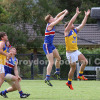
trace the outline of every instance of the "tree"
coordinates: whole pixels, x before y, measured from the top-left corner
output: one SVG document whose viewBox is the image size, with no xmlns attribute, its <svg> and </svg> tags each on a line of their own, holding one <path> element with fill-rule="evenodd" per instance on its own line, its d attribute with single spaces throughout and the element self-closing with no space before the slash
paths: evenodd
<svg viewBox="0 0 100 100">
<path fill-rule="evenodd" d="M 52 1 L 54 0 L 38 0 L 37 4 L 36 5 L 36 9 L 34 9 L 35 15 L 34 13 L 33 19 L 34 17 L 34 25 L 36 25 L 36 27 L 35 28 L 38 34 L 40 33 L 40 34 L 44 35 L 44 31 L 46 26 L 46 21 L 45 23 L 44 19 L 47 14 L 52 14 L 50 15 L 54 16 L 61 10 L 59 9 L 58 9 L 54 2 Z M 38 29 L 37 27 L 38 25 Z"/>
<path fill-rule="evenodd" d="M 24 32 L 23 34 L 23 31 L 19 29 L 16 29 L 16 26 L 8 24 L 4 24 L 0 26 L 0 31 L 3 31 L 7 33 L 9 41 L 10 41 L 11 45 L 16 47 L 17 48 L 21 47 L 26 45 L 27 38 L 27 34 L 26 36 Z"/>
<path fill-rule="evenodd" d="M 79 22 L 80 24 L 84 16 L 84 11 L 92 8 L 93 7 L 99 7 L 100 3 L 100 0 L 55 0 L 56 3 L 57 1 L 56 5 L 62 10 L 66 8 L 67 10 L 68 8 L 69 14 L 68 18 L 67 16 L 65 20 L 65 21 L 70 20 L 73 15 L 75 14 L 76 8 L 77 7 L 79 7 L 82 12 L 81 13 L 75 22 L 79 24 Z M 96 20 L 92 19 L 91 18 L 90 16 L 87 21 L 88 25 L 90 23 L 96 23 Z"/>
<path fill-rule="evenodd" d="M 49 13 L 54 16 L 55 15 L 60 11 L 55 5 L 53 1 L 51 0 L 35 0 L 37 2 L 34 2 L 34 0 L 11 0 L 10 3 L 9 0 L 8 1 L 8 2 L 3 2 L 2 4 L 4 8 L 5 8 L 8 13 L 9 11 L 10 16 L 9 17 L 8 23 L 17 25 L 19 26 L 17 27 L 22 26 L 23 33 L 24 31 L 25 33 L 23 34 L 27 33 L 27 35 L 29 30 L 26 27 L 27 24 L 29 24 L 33 25 L 34 33 L 34 39 L 31 41 L 27 41 L 28 39 L 26 40 L 27 48 L 36 48 L 34 49 L 41 47 L 41 46 L 43 43 L 42 39 L 40 43 L 39 40 L 41 39 L 36 37 L 40 35 L 44 35 L 45 31 L 46 24 L 44 20 L 45 15 L 49 14 Z M 38 44 L 40 45 L 37 45 Z"/>
<path fill-rule="evenodd" d="M 7 22 L 9 17 L 9 13 L 7 13 L 7 12 L 0 4 L 0 22 L 2 23 L 6 23 Z"/>
</svg>

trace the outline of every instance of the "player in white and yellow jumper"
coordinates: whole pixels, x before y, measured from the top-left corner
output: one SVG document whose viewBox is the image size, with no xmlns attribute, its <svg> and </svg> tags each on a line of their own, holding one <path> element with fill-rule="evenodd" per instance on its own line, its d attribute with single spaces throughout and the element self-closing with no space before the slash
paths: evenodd
<svg viewBox="0 0 100 100">
<path fill-rule="evenodd" d="M 4 67 L 6 60 L 7 57 L 9 60 L 10 54 L 7 53 L 7 49 L 5 43 L 8 39 L 7 34 L 4 32 L 0 32 L 0 88 L 1 86 L 4 81 L 4 76 L 5 74 Z"/>
<path fill-rule="evenodd" d="M 78 79 L 86 80 L 88 79 L 83 76 L 83 72 L 85 67 L 88 63 L 87 59 L 86 59 L 82 53 L 78 50 L 77 41 L 77 34 L 84 26 L 90 13 L 90 10 L 86 11 L 88 12 L 85 11 L 85 16 L 81 24 L 80 26 L 79 24 L 79 26 L 75 28 L 73 24 L 77 17 L 81 12 L 80 12 L 78 7 L 76 8 L 76 12 L 75 14 L 69 22 L 65 24 L 65 28 L 64 33 L 65 37 L 66 51 L 66 55 L 70 65 L 70 70 L 68 76 L 68 82 L 65 84 L 72 90 L 73 90 L 72 83 L 71 83 L 74 73 L 76 69 L 76 61 L 78 61 L 82 63 L 80 68 Z"/>
</svg>

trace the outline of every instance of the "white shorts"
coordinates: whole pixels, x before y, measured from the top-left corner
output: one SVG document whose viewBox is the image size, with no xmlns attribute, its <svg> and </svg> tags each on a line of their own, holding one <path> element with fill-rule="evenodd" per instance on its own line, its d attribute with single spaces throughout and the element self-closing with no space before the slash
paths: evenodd
<svg viewBox="0 0 100 100">
<path fill-rule="evenodd" d="M 5 80 L 8 84 L 12 86 L 15 82 L 13 81 L 12 80 L 13 75 L 9 74 L 7 74 L 4 79 L 5 79 Z"/>
<path fill-rule="evenodd" d="M 0 64 L 0 73 L 5 73 L 4 66 L 5 65 Z"/>
<path fill-rule="evenodd" d="M 66 56 L 68 60 L 69 63 L 72 63 L 78 61 L 78 56 L 82 53 L 78 50 L 75 51 L 70 53 L 66 52 Z"/>
</svg>

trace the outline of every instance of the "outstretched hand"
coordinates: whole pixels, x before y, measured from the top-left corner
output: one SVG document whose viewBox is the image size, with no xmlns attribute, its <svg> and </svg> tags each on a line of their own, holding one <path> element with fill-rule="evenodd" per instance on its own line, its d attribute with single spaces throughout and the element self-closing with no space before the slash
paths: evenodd
<svg viewBox="0 0 100 100">
<path fill-rule="evenodd" d="M 65 13 L 68 14 L 68 10 L 66 10 Z"/>
<path fill-rule="evenodd" d="M 85 11 L 85 16 L 89 16 L 90 12 L 90 9 L 88 9 L 87 13 L 85 10 L 84 13 Z"/>
<path fill-rule="evenodd" d="M 81 10 L 80 12 L 78 6 L 76 9 L 76 13 L 79 14 L 81 13 Z"/>
<path fill-rule="evenodd" d="M 68 10 L 66 8 L 63 12 L 66 14 L 68 14 Z"/>
</svg>

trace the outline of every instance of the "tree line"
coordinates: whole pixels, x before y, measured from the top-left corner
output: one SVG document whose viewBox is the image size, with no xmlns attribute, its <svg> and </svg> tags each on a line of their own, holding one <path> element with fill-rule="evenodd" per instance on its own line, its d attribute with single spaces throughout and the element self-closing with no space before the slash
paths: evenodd
<svg viewBox="0 0 100 100">
<path fill-rule="evenodd" d="M 64 19 L 61 23 L 63 23 L 71 19 L 71 18 L 74 14 L 77 6 L 78 7 L 79 7 L 82 12 L 77 19 L 75 23 L 80 23 L 82 20 L 84 16 L 84 11 L 93 7 L 99 7 L 100 3 L 100 0 L 0 0 L 0 31 L 6 31 L 9 37 L 9 39 L 13 44 L 14 45 L 19 47 L 24 45 L 28 47 L 26 48 L 36 48 L 41 46 L 42 45 L 36 46 L 36 45 L 39 39 L 38 38 L 33 40 L 34 41 L 27 41 L 29 37 L 27 35 L 27 29 L 26 31 L 25 26 L 26 22 L 28 24 L 34 25 L 33 26 L 34 31 L 37 33 L 37 37 L 39 35 L 43 36 L 46 24 L 44 20 L 44 17 L 48 14 L 52 14 L 50 15 L 54 16 L 61 11 L 65 9 L 68 9 L 69 13 Z M 96 20 L 95 20 L 90 17 L 89 18 L 87 22 L 88 24 L 92 23 L 96 23 Z M 15 29 L 17 28 L 13 25 L 18 25 L 19 27 L 20 23 L 22 25 L 22 29 Z M 42 44 L 42 43 L 43 42 L 39 43 Z M 35 45 L 34 43 L 35 40 Z M 17 38 L 14 38 L 15 37 Z"/>
</svg>

